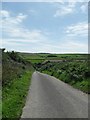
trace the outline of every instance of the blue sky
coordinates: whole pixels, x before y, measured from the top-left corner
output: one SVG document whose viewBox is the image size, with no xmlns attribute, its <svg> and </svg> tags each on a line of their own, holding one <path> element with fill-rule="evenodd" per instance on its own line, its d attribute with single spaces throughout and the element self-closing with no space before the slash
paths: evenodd
<svg viewBox="0 0 90 120">
<path fill-rule="evenodd" d="M 87 15 L 88 3 L 86 2 L 7 2 L 2 4 L 2 8 L 0 11 L 1 16 L 0 21 L 2 25 L 2 47 L 4 47 L 8 50 L 12 50 L 24 52 L 40 52 L 59 53 L 87 53 L 88 51 L 88 13 Z"/>
</svg>

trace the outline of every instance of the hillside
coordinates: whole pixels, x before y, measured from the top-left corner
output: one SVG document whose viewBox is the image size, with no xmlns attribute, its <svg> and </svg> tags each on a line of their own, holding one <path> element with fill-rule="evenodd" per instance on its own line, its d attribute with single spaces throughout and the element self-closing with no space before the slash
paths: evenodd
<svg viewBox="0 0 90 120">
<path fill-rule="evenodd" d="M 15 118 L 19 119 L 20 116 L 22 112 L 22 109 L 25 103 L 27 94 L 30 84 L 32 74 L 34 70 L 34 69 L 31 62 L 29 62 L 20 57 L 17 52 L 11 51 L 13 52 L 4 52 L 4 48 L 2 51 L 1 49 L 2 55 L 2 98 L 3 96 L 2 101 L 2 117 L 5 118 Z"/>
<path fill-rule="evenodd" d="M 18 55 L 18 53 L 13 51 L 11 52 L 4 52 L 3 50 L 2 55 L 2 77 L 3 75 L 2 84 L 4 86 L 10 84 L 10 81 L 11 83 L 13 79 L 17 77 L 18 78 L 20 78 L 26 70 L 32 70 L 33 68 L 31 63 L 27 61 L 26 61 Z"/>
</svg>

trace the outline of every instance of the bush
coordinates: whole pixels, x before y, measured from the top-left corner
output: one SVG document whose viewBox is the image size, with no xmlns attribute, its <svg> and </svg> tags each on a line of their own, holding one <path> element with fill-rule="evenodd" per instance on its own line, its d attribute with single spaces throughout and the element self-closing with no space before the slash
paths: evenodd
<svg viewBox="0 0 90 120">
<path fill-rule="evenodd" d="M 46 57 L 58 57 L 55 55 L 51 54 Z"/>
</svg>

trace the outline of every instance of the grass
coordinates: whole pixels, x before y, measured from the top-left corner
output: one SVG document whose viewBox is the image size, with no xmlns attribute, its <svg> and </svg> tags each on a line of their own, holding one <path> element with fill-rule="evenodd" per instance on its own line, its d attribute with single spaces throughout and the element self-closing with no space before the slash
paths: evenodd
<svg viewBox="0 0 90 120">
<path fill-rule="evenodd" d="M 89 83 L 88 80 L 84 80 L 80 82 L 78 82 L 75 84 L 73 84 L 73 88 L 74 87 L 83 91 L 83 92 L 90 93 L 89 87 Z"/>
<path fill-rule="evenodd" d="M 0 120 L 1 120 L 2 116 L 2 99 L 1 98 L 2 94 L 1 85 L 0 87 Z"/>
<path fill-rule="evenodd" d="M 46 59 L 26 59 L 29 61 L 34 64 L 35 63 L 41 63 Z"/>
<path fill-rule="evenodd" d="M 20 56 L 25 60 L 30 62 L 34 64 L 35 63 L 43 63 L 41 62 L 45 61 L 46 58 L 48 54 L 44 54 L 36 53 L 19 53 Z"/>
<path fill-rule="evenodd" d="M 11 85 L 4 88 L 3 89 L 3 98 L 2 107 L 3 105 L 2 110 L 2 117 L 4 118 L 8 118 L 10 119 L 15 118 L 19 119 L 21 115 L 22 111 L 22 109 L 24 106 L 27 94 L 30 84 L 30 80 L 32 75 L 32 71 L 28 71 L 24 73 L 22 77 L 18 79 L 14 79 Z"/>
<path fill-rule="evenodd" d="M 56 54 L 42 53 L 19 53 L 25 60 L 36 60 L 34 59 L 38 60 L 36 59 L 40 60 L 38 59 L 42 60 L 40 59 L 47 60 L 84 60 L 89 56 L 86 54 Z M 32 61 L 32 62 L 33 62 L 34 61 Z M 37 61 L 36 62 L 37 64 Z"/>
<path fill-rule="evenodd" d="M 21 57 L 23 57 L 25 59 L 45 59 L 47 55 L 47 54 L 34 53 L 19 53 Z"/>
<path fill-rule="evenodd" d="M 51 75 L 53 74 L 49 71 L 46 70 L 41 72 L 43 73 Z"/>
</svg>

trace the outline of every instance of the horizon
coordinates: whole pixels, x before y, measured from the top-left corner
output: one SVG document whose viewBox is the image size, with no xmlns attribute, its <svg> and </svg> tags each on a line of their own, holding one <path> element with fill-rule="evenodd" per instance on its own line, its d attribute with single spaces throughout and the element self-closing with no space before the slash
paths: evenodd
<svg viewBox="0 0 90 120">
<path fill-rule="evenodd" d="M 48 3 L 38 2 L 31 2 L 27 3 L 27 2 L 22 3 L 15 2 L 17 3 L 9 2 L 5 2 L 1 5 L 3 9 L 0 9 L 1 18 L 0 19 L 0 23 L 2 23 L 2 36 L 0 33 L 0 39 L 4 38 L 3 39 L 1 48 L 5 48 L 9 51 L 16 51 L 28 53 L 43 53 L 62 54 L 88 54 L 88 6 L 88 2 L 58 2 L 52 3 L 46 2 Z"/>
<path fill-rule="evenodd" d="M 49 53 L 45 52 L 31 52 L 27 51 L 29 52 L 21 51 L 9 50 L 8 51 L 5 47 L 4 50 L 5 48 L 5 52 L 12 52 L 13 51 L 19 53 L 34 54 L 73 54 L 71 55 L 76 54 L 90 54 L 88 53 L 51 53 L 47 52 Z M 0 48 L 0 49 L 4 49 L 2 48 Z"/>
</svg>

